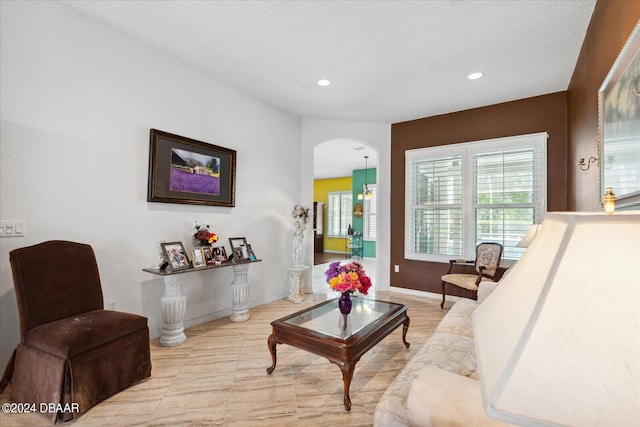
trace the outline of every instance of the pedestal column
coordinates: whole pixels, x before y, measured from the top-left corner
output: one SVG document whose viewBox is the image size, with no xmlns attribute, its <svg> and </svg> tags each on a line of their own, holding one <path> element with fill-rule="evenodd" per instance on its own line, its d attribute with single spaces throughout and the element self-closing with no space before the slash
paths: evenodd
<svg viewBox="0 0 640 427">
<path fill-rule="evenodd" d="M 306 296 L 304 294 L 302 287 L 304 277 L 304 273 L 309 267 L 305 265 L 294 265 L 288 267 L 290 286 L 289 297 L 286 299 L 295 303 L 300 303 L 305 300 Z"/>
<path fill-rule="evenodd" d="M 184 333 L 184 319 L 186 308 L 186 295 L 182 293 L 183 285 L 181 275 L 169 275 L 164 277 L 165 289 L 165 293 L 161 300 L 161 304 L 163 323 L 162 333 L 160 339 L 161 346 L 176 346 L 182 343 L 187 339 Z"/>
<path fill-rule="evenodd" d="M 232 312 L 230 318 L 231 321 L 236 322 L 241 322 L 249 319 L 250 315 L 247 303 L 248 301 L 250 288 L 247 277 L 249 267 L 249 263 L 245 264 L 239 264 L 233 265 L 234 279 L 230 285 L 232 293 Z"/>
</svg>

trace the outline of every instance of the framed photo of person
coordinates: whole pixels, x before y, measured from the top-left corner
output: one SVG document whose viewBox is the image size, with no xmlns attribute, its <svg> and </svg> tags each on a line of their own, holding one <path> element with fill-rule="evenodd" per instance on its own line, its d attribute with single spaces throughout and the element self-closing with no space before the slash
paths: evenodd
<svg viewBox="0 0 640 427">
<path fill-rule="evenodd" d="M 167 260 L 171 269 L 175 271 L 180 270 L 191 268 L 191 265 L 185 249 L 182 242 L 171 242 L 161 243 L 164 252 Z"/>
<path fill-rule="evenodd" d="M 196 268 L 205 267 L 206 265 L 205 257 L 203 252 L 203 248 L 201 247 L 194 247 L 192 250 L 192 257 L 193 267 Z"/>
<path fill-rule="evenodd" d="M 256 261 L 257 259 L 253 250 L 250 244 L 248 244 L 248 256 L 250 261 Z"/>
<path fill-rule="evenodd" d="M 213 254 L 213 248 L 209 247 L 202 247 L 202 250 L 206 266 L 207 265 L 211 265 L 215 264 L 215 260 Z"/>
<path fill-rule="evenodd" d="M 223 246 L 219 246 L 211 248 L 214 261 L 220 262 L 225 261 L 228 259 L 227 253 L 225 247 Z"/>
<path fill-rule="evenodd" d="M 232 259 L 233 262 L 241 262 L 250 261 L 249 256 L 249 250 L 246 238 L 242 237 L 234 237 L 229 239 L 230 245 L 233 258 Z"/>
</svg>

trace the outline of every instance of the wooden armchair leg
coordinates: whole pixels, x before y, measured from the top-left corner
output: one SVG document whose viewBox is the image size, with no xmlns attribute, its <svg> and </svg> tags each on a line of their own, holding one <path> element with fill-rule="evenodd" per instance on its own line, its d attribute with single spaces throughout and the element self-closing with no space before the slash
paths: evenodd
<svg viewBox="0 0 640 427">
<path fill-rule="evenodd" d="M 441 309 L 443 309 L 445 301 L 445 283 L 446 282 L 442 281 L 442 299 L 441 306 L 440 304 Z"/>
</svg>

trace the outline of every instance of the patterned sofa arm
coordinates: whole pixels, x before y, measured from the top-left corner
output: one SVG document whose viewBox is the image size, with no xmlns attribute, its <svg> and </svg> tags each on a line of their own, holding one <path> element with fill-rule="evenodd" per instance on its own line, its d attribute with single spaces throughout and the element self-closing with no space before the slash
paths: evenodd
<svg viewBox="0 0 640 427">
<path fill-rule="evenodd" d="M 507 275 L 511 269 L 507 269 L 502 275 L 500 279 L 496 282 L 485 281 L 481 282 L 478 286 L 477 297 L 477 303 L 482 303 L 491 293 L 503 280 Z"/>
<path fill-rule="evenodd" d="M 436 426 L 505 426 L 509 425 L 490 418 L 486 415 L 482 406 L 482 400 L 479 381 L 431 366 L 422 368 L 412 383 L 407 399 L 409 426 L 431 427 Z"/>
</svg>

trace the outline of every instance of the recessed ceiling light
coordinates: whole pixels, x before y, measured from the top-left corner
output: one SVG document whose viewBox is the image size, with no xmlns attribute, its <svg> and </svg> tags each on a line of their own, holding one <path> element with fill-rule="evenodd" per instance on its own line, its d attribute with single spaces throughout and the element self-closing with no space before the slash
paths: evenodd
<svg viewBox="0 0 640 427">
<path fill-rule="evenodd" d="M 483 74 L 482 72 L 475 72 L 468 75 L 468 77 L 469 80 L 475 80 L 480 78 L 484 75 Z"/>
<path fill-rule="evenodd" d="M 317 81 L 317 84 L 320 86 L 326 87 L 324 86 L 329 86 L 331 82 L 327 79 L 321 79 Z"/>
</svg>

